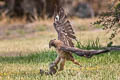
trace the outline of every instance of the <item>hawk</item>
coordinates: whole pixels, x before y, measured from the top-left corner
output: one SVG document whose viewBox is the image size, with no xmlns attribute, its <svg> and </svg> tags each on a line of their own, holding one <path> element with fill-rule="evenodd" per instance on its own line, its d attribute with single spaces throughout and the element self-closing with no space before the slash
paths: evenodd
<svg viewBox="0 0 120 80">
<path fill-rule="evenodd" d="M 56 66 L 60 61 L 60 66 L 59 71 L 63 70 L 64 69 L 65 61 L 71 61 L 75 64 L 81 66 L 80 63 L 75 60 L 72 54 L 73 53 L 74 53 L 79 56 L 92 57 L 90 56 L 95 55 L 106 52 L 110 51 L 108 49 L 102 50 L 84 50 L 77 48 L 74 47 L 73 39 L 74 40 L 78 41 L 77 40 L 75 34 L 75 32 L 73 30 L 72 25 L 71 25 L 69 20 L 67 20 L 67 17 L 63 8 L 61 8 L 57 11 L 59 12 L 55 12 L 54 19 L 54 24 L 53 22 L 54 27 L 57 32 L 58 36 L 58 39 L 56 39 L 50 40 L 49 44 L 49 48 L 54 47 L 55 47 L 56 51 L 58 55 L 54 62 L 53 62 Z"/>
</svg>

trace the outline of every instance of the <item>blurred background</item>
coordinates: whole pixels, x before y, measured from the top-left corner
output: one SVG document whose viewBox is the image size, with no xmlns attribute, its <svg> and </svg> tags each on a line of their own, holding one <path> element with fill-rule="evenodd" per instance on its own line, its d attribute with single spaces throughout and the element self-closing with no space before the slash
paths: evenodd
<svg viewBox="0 0 120 80">
<path fill-rule="evenodd" d="M 57 8 L 63 7 L 76 33 L 77 38 L 83 43 L 85 43 L 88 39 L 93 40 L 94 40 L 98 37 L 100 37 L 102 45 L 106 45 L 106 41 L 107 43 L 108 41 L 109 34 L 106 35 L 106 32 L 103 31 L 99 25 L 95 26 L 91 25 L 93 24 L 90 24 L 97 20 L 99 15 L 104 12 L 109 11 L 113 6 L 114 5 L 120 1 L 118 0 L 0 0 L 0 56 L 14 56 L 23 55 L 27 53 L 30 53 L 40 51 L 40 50 L 48 48 L 48 43 L 50 39 L 57 38 L 57 35 L 55 29 L 54 31 L 53 22 L 54 10 Z M 116 40 L 115 41 L 115 45 L 116 44 L 120 43 L 118 39 Z"/>
<path fill-rule="evenodd" d="M 21 17 L 26 16 L 27 20 L 33 21 L 31 20 L 36 19 L 39 17 L 43 18 L 47 17 L 45 18 L 51 18 L 54 14 L 55 7 L 57 6 L 57 8 L 62 7 L 65 9 L 69 16 L 73 16 L 81 18 L 91 18 L 96 16 L 102 12 L 108 10 L 108 8 L 110 8 L 113 4 L 117 2 L 117 0 L 0 0 L 0 14 L 6 16 L 4 15 L 11 17 L 11 18 L 16 17 Z"/>
</svg>

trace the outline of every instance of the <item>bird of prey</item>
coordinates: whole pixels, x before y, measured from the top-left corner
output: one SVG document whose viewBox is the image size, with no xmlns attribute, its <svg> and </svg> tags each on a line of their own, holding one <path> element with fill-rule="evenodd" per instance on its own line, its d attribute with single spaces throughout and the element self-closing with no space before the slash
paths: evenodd
<svg viewBox="0 0 120 80">
<path fill-rule="evenodd" d="M 64 68 L 65 61 L 71 61 L 75 64 L 81 66 L 74 58 L 72 54 L 73 53 L 79 56 L 92 57 L 90 56 L 95 55 L 106 52 L 110 52 L 109 51 L 108 49 L 100 50 L 84 50 L 77 48 L 74 47 L 74 44 L 72 40 L 76 40 L 77 41 L 75 34 L 73 30 L 72 25 L 71 25 L 69 20 L 67 20 L 67 17 L 63 8 L 61 8 L 57 11 L 59 12 L 55 12 L 54 19 L 54 24 L 53 22 L 54 27 L 57 32 L 58 36 L 58 39 L 56 39 L 50 40 L 49 44 L 49 48 L 54 47 L 55 47 L 56 51 L 58 55 L 54 62 L 53 62 L 56 66 L 60 61 L 60 66 L 59 71 L 63 70 Z"/>
</svg>

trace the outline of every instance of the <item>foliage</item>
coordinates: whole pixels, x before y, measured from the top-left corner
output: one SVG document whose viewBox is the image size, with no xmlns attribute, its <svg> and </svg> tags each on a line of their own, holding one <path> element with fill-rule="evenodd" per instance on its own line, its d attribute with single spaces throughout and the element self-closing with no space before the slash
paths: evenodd
<svg viewBox="0 0 120 80">
<path fill-rule="evenodd" d="M 104 31 L 105 30 L 108 30 L 108 32 L 111 32 L 111 35 L 109 39 L 112 40 L 120 31 L 120 3 L 119 3 L 114 7 L 112 7 L 114 8 L 109 11 L 101 14 L 98 21 L 95 22 L 94 25 L 98 24 L 102 26 L 103 26 Z M 111 42 L 110 41 L 110 43 L 111 43 Z"/>
<path fill-rule="evenodd" d="M 120 20 L 119 22 L 120 18 L 120 3 L 119 3 L 113 8 L 114 9 L 108 12 L 102 13 L 99 18 L 100 19 L 93 24 L 97 24 L 98 26 L 98 24 L 103 27 L 104 30 L 108 30 L 108 32 L 111 32 L 111 35 L 109 39 L 112 40 L 120 31 Z M 108 46 L 111 46 L 113 43 L 111 40 L 108 44 Z"/>
</svg>

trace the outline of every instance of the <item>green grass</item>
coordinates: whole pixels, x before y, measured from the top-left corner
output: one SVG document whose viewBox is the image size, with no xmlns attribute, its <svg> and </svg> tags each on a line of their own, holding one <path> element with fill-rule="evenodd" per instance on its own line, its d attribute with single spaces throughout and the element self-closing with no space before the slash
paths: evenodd
<svg viewBox="0 0 120 80">
<path fill-rule="evenodd" d="M 102 48 L 102 47 L 99 41 L 99 38 L 96 38 L 96 40 L 89 40 L 85 42 L 87 43 L 84 44 L 79 41 L 77 43 L 76 47 L 80 48 L 81 49 L 88 49 L 86 50 L 94 49 L 98 49 Z"/>
<path fill-rule="evenodd" d="M 120 56 L 119 52 L 113 52 L 105 54 L 97 55 L 99 56 L 94 56 L 91 58 L 87 58 L 81 57 L 74 55 L 75 58 L 81 63 L 82 67 L 81 69 L 79 66 L 75 65 L 70 62 L 66 62 L 65 68 L 64 71 L 58 72 L 54 75 L 52 76 L 48 75 L 50 76 L 43 75 L 42 77 L 39 73 L 40 68 L 41 69 L 48 70 L 48 66 L 50 62 L 54 61 L 56 57 L 57 56 L 55 51 L 51 50 L 44 50 L 46 51 L 37 52 L 33 54 L 30 54 L 26 56 L 8 57 L 0 57 L 0 80 L 119 80 L 120 78 Z M 90 46 L 91 44 L 89 46 L 89 48 L 93 46 Z M 94 41 L 96 42 L 95 44 L 99 42 Z M 98 46 L 94 46 L 95 47 L 93 48 L 97 47 Z M 92 44 L 94 42 L 93 40 Z"/>
<path fill-rule="evenodd" d="M 112 52 L 105 54 L 98 55 L 91 58 L 87 58 L 81 57 L 74 55 L 75 59 L 82 65 L 82 68 L 78 67 L 80 66 L 75 65 L 71 62 L 66 62 L 65 68 L 64 71 L 58 72 L 54 75 L 53 76 L 49 76 L 43 75 L 42 77 L 39 73 L 40 69 L 46 70 L 47 72 L 49 63 L 50 63 L 55 60 L 56 56 L 57 56 L 55 51 L 49 50 L 42 50 L 45 49 L 43 48 L 48 49 L 48 42 L 52 39 L 57 38 L 56 33 L 44 32 L 39 32 L 39 36 L 37 36 L 30 38 L 25 38 L 6 40 L 0 40 L 0 56 L 1 54 L 0 61 L 0 80 L 119 80 L 120 78 L 120 53 L 119 55 L 120 52 Z M 103 46 L 107 45 L 108 40 L 106 37 L 105 33 L 102 31 L 86 31 L 82 32 L 82 31 L 76 34 L 78 39 L 80 41 L 76 46 L 76 47 L 84 49 L 97 49 L 102 47 Z M 116 40 L 114 40 L 115 45 L 120 43 L 119 37 L 118 36 Z M 6 56 L 7 57 L 2 57 L 2 56 Z M 96 37 L 100 36 L 99 37 L 99 38 Z"/>
</svg>

